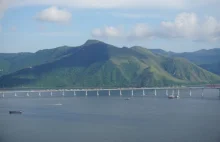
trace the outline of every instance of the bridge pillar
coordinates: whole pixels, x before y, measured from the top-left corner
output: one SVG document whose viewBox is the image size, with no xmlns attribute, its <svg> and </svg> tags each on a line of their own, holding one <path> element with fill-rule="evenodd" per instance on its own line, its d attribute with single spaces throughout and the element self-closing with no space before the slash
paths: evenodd
<svg viewBox="0 0 220 142">
<path fill-rule="evenodd" d="M 192 92 L 191 88 L 189 93 L 190 97 L 192 96 Z"/>
<path fill-rule="evenodd" d="M 201 96 L 204 97 L 204 89 L 203 87 Z"/>
<path fill-rule="evenodd" d="M 178 93 L 177 94 L 179 98 L 180 95 L 180 90 L 178 88 Z"/>
<path fill-rule="evenodd" d="M 76 92 L 74 90 L 74 96 L 76 96 Z"/>
<path fill-rule="evenodd" d="M 99 91 L 97 89 L 97 96 L 99 96 Z"/>
<path fill-rule="evenodd" d="M 111 93 L 109 89 L 108 94 L 110 97 L 111 95 Z"/>
<path fill-rule="evenodd" d="M 145 96 L 145 90 L 143 88 L 143 96 Z"/>
<path fill-rule="evenodd" d="M 166 90 L 166 96 L 168 96 L 168 90 Z"/>
<path fill-rule="evenodd" d="M 120 96 L 122 96 L 122 92 L 120 88 Z"/>
<path fill-rule="evenodd" d="M 4 97 L 4 92 L 2 95 L 3 99 Z"/>
<path fill-rule="evenodd" d="M 63 96 L 65 96 L 65 92 L 63 90 L 62 95 Z"/>
<path fill-rule="evenodd" d="M 51 92 L 51 98 L 53 96 L 53 92 Z"/>
<path fill-rule="evenodd" d="M 175 92 L 175 91 L 173 89 L 172 94 L 173 96 Z"/>
<path fill-rule="evenodd" d="M 27 91 L 27 97 L 29 97 L 29 93 Z"/>
<path fill-rule="evenodd" d="M 220 97 L 220 88 L 219 90 L 219 99 Z"/>
<path fill-rule="evenodd" d="M 87 90 L 86 89 L 85 95 L 88 96 Z"/>
<path fill-rule="evenodd" d="M 133 90 L 132 89 L 131 95 L 134 96 Z"/>
<path fill-rule="evenodd" d="M 154 95 L 157 96 L 157 90 L 155 88 Z"/>
<path fill-rule="evenodd" d="M 41 92 L 39 92 L 39 96 L 41 97 Z"/>
<path fill-rule="evenodd" d="M 16 91 L 14 96 L 17 97 Z"/>
</svg>

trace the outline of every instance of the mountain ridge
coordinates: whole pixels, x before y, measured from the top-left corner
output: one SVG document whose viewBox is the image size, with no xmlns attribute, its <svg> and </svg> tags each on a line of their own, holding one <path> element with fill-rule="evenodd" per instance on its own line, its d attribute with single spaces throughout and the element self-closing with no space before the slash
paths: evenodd
<svg viewBox="0 0 220 142">
<path fill-rule="evenodd" d="M 49 50 L 43 50 L 37 53 L 44 53 L 47 55 L 55 55 L 44 59 L 49 59 L 49 61 L 19 70 L 0 77 L 0 87 L 4 88 L 5 87 L 83 87 L 120 87 L 124 86 L 127 87 L 132 86 L 136 87 L 151 86 L 162 86 L 179 85 L 194 84 L 216 82 L 220 81 L 220 77 L 199 67 L 185 59 L 173 57 L 169 57 L 153 53 L 148 49 L 142 47 L 136 46 L 129 48 L 125 47 L 121 48 L 95 40 L 89 40 L 80 46 L 67 48 L 57 48 Z"/>
</svg>

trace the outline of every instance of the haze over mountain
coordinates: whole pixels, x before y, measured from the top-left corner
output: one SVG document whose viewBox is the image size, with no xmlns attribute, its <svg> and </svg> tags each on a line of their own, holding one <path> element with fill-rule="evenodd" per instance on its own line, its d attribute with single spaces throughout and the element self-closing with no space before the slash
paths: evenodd
<svg viewBox="0 0 220 142">
<path fill-rule="evenodd" d="M 84 44 L 77 47 L 61 47 L 53 49 L 42 50 L 35 53 L 2 54 L 0 54 L 1 63 L 0 64 L 0 68 L 4 68 L 3 70 L 4 75 L 0 78 L 0 86 L 3 87 L 124 87 L 133 86 L 137 87 L 150 86 L 160 86 L 183 85 L 190 84 L 213 83 L 220 81 L 220 77 L 201 68 L 187 60 L 182 58 L 170 57 L 152 53 L 151 51 L 145 48 L 136 46 L 129 48 L 124 47 L 120 48 L 114 46 L 97 40 L 89 40 Z"/>
<path fill-rule="evenodd" d="M 177 57 L 181 57 L 187 59 L 192 62 L 209 71 L 220 75 L 220 50 L 219 48 L 216 48 L 207 50 L 203 49 L 198 51 L 192 52 L 186 52 L 182 53 L 168 52 L 161 49 L 151 49 L 152 52 L 158 54 L 165 55 L 163 56 Z"/>
</svg>

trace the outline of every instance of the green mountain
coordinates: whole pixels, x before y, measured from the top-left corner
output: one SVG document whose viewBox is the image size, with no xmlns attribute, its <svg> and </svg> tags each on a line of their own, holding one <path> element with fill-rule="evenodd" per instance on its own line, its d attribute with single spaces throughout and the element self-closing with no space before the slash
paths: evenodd
<svg viewBox="0 0 220 142">
<path fill-rule="evenodd" d="M 181 57 L 187 59 L 192 62 L 196 64 L 204 69 L 216 74 L 220 75 L 220 49 L 218 48 L 214 48 L 216 49 L 211 49 L 207 50 L 203 49 L 198 51 L 192 52 L 177 53 L 171 52 L 167 52 L 163 50 L 159 49 L 152 49 L 151 51 L 154 53 L 163 55 L 173 57 Z"/>
<path fill-rule="evenodd" d="M 69 50 L 75 50 L 75 48 L 67 47 L 68 46 L 63 46 L 53 49 L 49 49 L 41 50 L 35 53 L 0 53 L 0 76 L 17 71 L 24 68 L 28 68 L 33 66 L 38 65 L 56 60 L 65 56 L 69 53 Z"/>
<path fill-rule="evenodd" d="M 162 86 L 179 85 L 190 84 L 211 83 L 220 82 L 220 77 L 203 69 L 183 58 L 174 58 L 152 53 L 149 49 L 135 46 L 137 47 L 125 48 L 127 47 L 120 48 L 95 40 L 90 40 L 81 46 L 73 48 L 68 47 L 68 48 L 63 47 L 49 50 L 47 52 L 47 58 L 43 60 L 41 64 L 20 70 L 0 77 L 0 87 L 127 87 L 132 86 L 136 87 L 151 86 Z M 52 57 L 48 57 L 50 55 L 55 55 Z"/>
</svg>

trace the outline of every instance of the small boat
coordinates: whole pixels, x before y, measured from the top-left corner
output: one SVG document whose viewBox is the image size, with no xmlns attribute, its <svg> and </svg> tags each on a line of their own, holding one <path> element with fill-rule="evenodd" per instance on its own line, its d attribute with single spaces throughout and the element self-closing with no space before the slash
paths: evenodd
<svg viewBox="0 0 220 142">
<path fill-rule="evenodd" d="M 170 99 L 174 99 L 176 97 L 173 95 L 169 95 L 168 98 Z"/>
<path fill-rule="evenodd" d="M 130 98 L 126 98 L 125 100 L 130 100 Z"/>
<path fill-rule="evenodd" d="M 169 95 L 168 98 L 171 99 L 176 99 L 174 98 L 178 99 L 181 98 L 177 95 L 178 96 L 173 95 Z"/>
<path fill-rule="evenodd" d="M 9 111 L 9 114 L 22 114 L 22 111 Z"/>
</svg>

